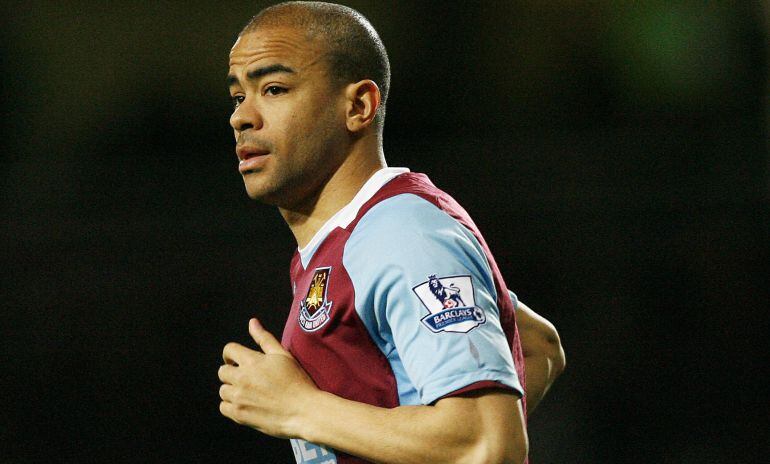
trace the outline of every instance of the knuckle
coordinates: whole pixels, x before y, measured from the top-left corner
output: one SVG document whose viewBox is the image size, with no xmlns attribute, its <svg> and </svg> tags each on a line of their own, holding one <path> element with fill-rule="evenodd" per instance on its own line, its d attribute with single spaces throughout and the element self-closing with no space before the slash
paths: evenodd
<svg viewBox="0 0 770 464">
<path fill-rule="evenodd" d="M 237 344 L 234 342 L 230 342 L 226 344 L 223 350 L 223 353 L 226 353 L 230 351 L 234 350 Z"/>
<path fill-rule="evenodd" d="M 238 424 L 243 425 L 242 412 L 242 407 L 223 401 L 222 401 L 219 408 L 222 415 L 232 420 Z"/>
<path fill-rule="evenodd" d="M 230 417 L 238 424 L 243 424 L 245 420 L 246 411 L 246 407 L 243 405 L 239 405 L 235 404 L 237 405 L 233 405 L 232 410 Z"/>
</svg>

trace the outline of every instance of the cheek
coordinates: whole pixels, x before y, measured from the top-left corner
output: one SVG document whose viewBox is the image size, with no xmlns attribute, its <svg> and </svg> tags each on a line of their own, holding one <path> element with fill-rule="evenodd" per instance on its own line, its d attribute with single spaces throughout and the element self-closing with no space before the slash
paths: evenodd
<svg viewBox="0 0 770 464">
<path fill-rule="evenodd" d="M 311 97 L 303 99 L 283 114 L 276 114 L 275 125 L 276 142 L 280 147 L 282 153 L 286 153 L 293 162 L 300 159 L 311 158 L 318 152 L 325 151 L 338 128 L 337 124 L 345 124 L 337 119 L 337 109 L 332 101 L 320 101 Z"/>
<path fill-rule="evenodd" d="M 284 144 L 295 147 L 301 144 L 308 132 L 307 125 L 307 121 L 304 120 L 300 112 L 294 111 L 294 112 L 287 114 L 282 125 L 282 136 Z"/>
<path fill-rule="evenodd" d="M 309 107 L 305 107 L 294 111 L 287 115 L 284 126 L 284 132 L 287 142 L 296 146 L 307 146 L 319 142 L 322 137 L 318 137 L 324 128 L 323 115 Z"/>
</svg>

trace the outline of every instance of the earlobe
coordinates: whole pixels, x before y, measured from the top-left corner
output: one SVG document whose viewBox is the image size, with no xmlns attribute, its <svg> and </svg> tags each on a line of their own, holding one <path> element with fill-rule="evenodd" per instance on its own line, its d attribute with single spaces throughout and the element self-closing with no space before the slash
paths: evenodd
<svg viewBox="0 0 770 464">
<path fill-rule="evenodd" d="M 381 96 L 380 91 L 376 83 L 371 80 L 363 80 L 349 85 L 346 90 L 347 103 L 347 127 L 349 131 L 354 132 L 360 131 L 371 125 L 377 113 L 380 103 Z"/>
</svg>

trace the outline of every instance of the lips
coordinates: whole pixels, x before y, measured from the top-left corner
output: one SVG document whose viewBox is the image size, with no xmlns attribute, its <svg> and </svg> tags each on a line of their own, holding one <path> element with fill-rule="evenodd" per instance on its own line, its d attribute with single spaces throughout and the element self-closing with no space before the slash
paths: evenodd
<svg viewBox="0 0 770 464">
<path fill-rule="evenodd" d="M 254 147 L 242 146 L 236 149 L 236 153 L 239 159 L 239 170 L 242 174 L 259 169 L 264 166 L 269 156 L 269 151 L 264 149 Z"/>
<path fill-rule="evenodd" d="M 238 157 L 241 161 L 247 160 L 255 156 L 262 156 L 268 154 L 269 152 L 268 150 L 260 148 L 247 146 L 241 146 L 236 148 L 236 153 Z"/>
</svg>

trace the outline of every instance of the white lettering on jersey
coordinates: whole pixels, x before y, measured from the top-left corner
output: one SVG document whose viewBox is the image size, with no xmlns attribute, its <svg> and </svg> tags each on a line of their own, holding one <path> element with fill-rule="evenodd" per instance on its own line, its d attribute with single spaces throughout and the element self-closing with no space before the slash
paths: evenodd
<svg viewBox="0 0 770 464">
<path fill-rule="evenodd" d="M 445 332 L 466 333 L 481 324 L 486 323 L 486 317 L 482 309 L 476 306 L 472 279 L 470 275 L 451 276 L 439 278 L 434 274 L 428 276 L 428 280 L 414 287 L 413 291 L 430 313 L 421 319 L 422 323 L 434 333 Z"/>
</svg>

